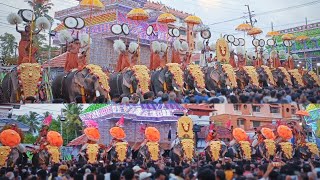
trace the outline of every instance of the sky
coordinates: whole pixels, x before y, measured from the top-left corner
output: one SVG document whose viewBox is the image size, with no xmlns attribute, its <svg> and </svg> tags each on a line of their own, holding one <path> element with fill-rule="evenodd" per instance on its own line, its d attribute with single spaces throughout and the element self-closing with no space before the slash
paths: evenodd
<svg viewBox="0 0 320 180">
<path fill-rule="evenodd" d="M 232 34 L 238 37 L 244 37 L 244 33 L 235 31 L 235 27 L 249 19 L 239 18 L 245 16 L 245 12 L 248 12 L 246 4 L 250 5 L 250 9 L 257 16 L 253 17 L 258 21 L 254 26 L 261 28 L 265 33 L 259 37 L 264 39 L 266 33 L 271 30 L 271 22 L 273 22 L 275 31 L 305 24 L 305 18 L 308 18 L 309 23 L 319 22 L 320 20 L 319 12 L 320 4 L 320 0 L 156 0 L 156 2 L 161 2 L 179 10 L 180 10 L 194 14 L 200 17 L 205 24 L 209 24 L 212 32 L 213 39 L 215 40 L 224 34 Z M 30 8 L 24 0 L 0 0 L 0 35 L 6 32 L 12 33 L 19 39 L 19 35 L 15 31 L 14 26 L 8 24 L 6 18 L 7 14 L 11 12 L 16 12 L 22 8 Z M 78 4 L 78 2 L 74 0 L 51 0 L 55 5 L 49 15 L 53 15 L 55 11 L 71 7 Z M 249 41 L 251 41 L 249 37 L 245 38 Z M 238 20 L 228 21 L 228 20 L 236 19 Z M 305 4 L 304 7 L 300 5 Z"/>
</svg>

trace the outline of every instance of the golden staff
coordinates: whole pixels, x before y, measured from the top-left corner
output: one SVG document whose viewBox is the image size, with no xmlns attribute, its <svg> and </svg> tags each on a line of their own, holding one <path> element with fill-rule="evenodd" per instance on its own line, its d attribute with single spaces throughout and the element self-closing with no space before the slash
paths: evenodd
<svg viewBox="0 0 320 180">
<path fill-rule="evenodd" d="M 32 17 L 30 31 L 30 38 L 29 53 L 29 58 L 28 62 L 31 63 L 32 49 L 33 39 L 33 35 L 34 21 L 34 15 L 35 17 L 34 12 L 34 0 L 32 1 L 32 5 L 33 8 Z"/>
</svg>

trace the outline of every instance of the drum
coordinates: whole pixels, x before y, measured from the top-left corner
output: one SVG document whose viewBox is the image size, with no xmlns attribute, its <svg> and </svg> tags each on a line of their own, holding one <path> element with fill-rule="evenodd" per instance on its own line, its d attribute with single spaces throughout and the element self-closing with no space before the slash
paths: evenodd
<svg viewBox="0 0 320 180">
<path fill-rule="evenodd" d="M 122 32 L 122 26 L 118 24 L 115 24 L 111 26 L 111 32 L 116 35 L 120 35 Z"/>
<path fill-rule="evenodd" d="M 129 35 L 130 32 L 129 27 L 128 25 L 124 23 L 123 25 L 122 23 L 122 31 L 124 35 Z"/>
<path fill-rule="evenodd" d="M 65 18 L 63 22 L 64 22 L 65 27 L 67 27 L 69 29 L 74 29 L 78 26 L 78 22 L 76 18 L 72 16 L 69 16 Z"/>
<path fill-rule="evenodd" d="M 204 39 L 210 39 L 211 37 L 211 32 L 208 30 L 205 30 L 201 31 L 201 37 Z"/>
<path fill-rule="evenodd" d="M 18 15 L 21 17 L 24 22 L 30 22 L 33 20 L 31 19 L 36 17 L 33 17 L 33 15 L 33 11 L 28 9 L 22 9 L 18 11 Z"/>
<path fill-rule="evenodd" d="M 146 28 L 146 33 L 149 37 L 150 36 L 154 34 L 154 29 L 152 25 L 149 25 L 147 29 Z"/>
<path fill-rule="evenodd" d="M 79 17 L 77 18 L 76 19 L 78 24 L 76 24 L 78 25 L 74 28 L 77 29 L 79 30 L 84 28 L 85 27 L 85 23 L 84 19 L 83 19 Z"/>
</svg>

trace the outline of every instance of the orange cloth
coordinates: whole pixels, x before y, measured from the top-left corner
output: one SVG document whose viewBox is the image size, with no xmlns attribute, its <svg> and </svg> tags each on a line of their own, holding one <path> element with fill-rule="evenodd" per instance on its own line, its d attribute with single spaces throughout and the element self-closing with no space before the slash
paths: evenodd
<svg viewBox="0 0 320 180">
<path fill-rule="evenodd" d="M 25 57 L 23 57 L 23 58 L 20 62 L 20 55 L 18 61 L 18 65 L 22 64 L 23 63 L 37 63 L 36 57 L 35 56 L 38 50 L 37 48 L 33 47 L 32 46 L 31 59 L 29 62 L 29 53 L 28 48 L 29 50 L 28 46 L 30 45 L 27 45 L 25 52 Z"/>
<path fill-rule="evenodd" d="M 290 58 L 289 56 L 288 61 L 288 67 L 290 70 L 294 69 L 294 63 L 293 58 Z"/>
<path fill-rule="evenodd" d="M 255 64 L 256 69 L 257 67 L 261 67 L 261 65 L 263 65 L 262 59 L 261 58 L 257 58 L 259 59 L 256 59 Z"/>
<path fill-rule="evenodd" d="M 230 55 L 230 57 L 229 61 L 230 65 L 234 68 L 236 68 L 236 64 L 234 56 L 236 55 L 232 52 Z"/>
<path fill-rule="evenodd" d="M 130 67 L 130 63 L 129 56 L 128 52 L 121 52 L 118 59 L 116 70 L 116 72 L 120 72 L 124 69 Z"/>
<path fill-rule="evenodd" d="M 22 39 L 19 43 L 18 52 L 19 53 L 18 64 L 20 64 L 24 62 L 23 60 L 25 56 L 26 58 L 28 55 L 26 51 L 27 46 L 30 45 L 29 42 L 30 41 L 22 41 Z"/>
<path fill-rule="evenodd" d="M 157 53 L 151 52 L 150 61 L 150 70 L 155 70 L 160 67 L 161 63 L 161 59 L 159 54 Z"/>
<path fill-rule="evenodd" d="M 276 68 L 280 67 L 281 65 L 280 60 L 277 56 L 277 58 L 273 59 L 273 67 Z"/>
<path fill-rule="evenodd" d="M 238 67 L 241 68 L 245 66 L 246 66 L 246 61 L 243 55 L 238 55 Z"/>
<path fill-rule="evenodd" d="M 66 61 L 64 69 L 66 69 L 64 70 L 68 72 L 71 71 L 73 69 L 78 68 L 79 64 L 78 59 L 78 55 L 79 54 L 75 53 L 68 52 L 66 57 Z"/>
<path fill-rule="evenodd" d="M 136 53 L 132 55 L 131 58 L 131 66 L 133 66 L 137 65 L 138 59 L 138 54 Z"/>
<path fill-rule="evenodd" d="M 165 53 L 161 59 L 160 64 L 160 65 L 163 69 L 166 65 L 167 63 L 167 53 Z"/>
<path fill-rule="evenodd" d="M 80 55 L 82 56 L 78 57 L 78 68 L 81 69 L 85 66 L 86 66 L 87 62 L 86 64 L 86 56 L 84 55 Z"/>
<path fill-rule="evenodd" d="M 175 50 L 173 47 L 172 52 L 172 63 L 176 63 L 181 64 L 180 52 Z"/>
</svg>

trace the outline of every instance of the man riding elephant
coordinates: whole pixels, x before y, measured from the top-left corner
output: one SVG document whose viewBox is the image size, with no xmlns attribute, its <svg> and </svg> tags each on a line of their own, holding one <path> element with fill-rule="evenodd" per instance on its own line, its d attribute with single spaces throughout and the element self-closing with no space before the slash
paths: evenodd
<svg viewBox="0 0 320 180">
<path fill-rule="evenodd" d="M 293 145 L 290 141 L 293 137 L 293 135 L 292 131 L 289 127 L 284 125 L 280 125 L 277 129 L 277 137 L 275 141 L 278 145 L 277 150 L 278 153 L 277 156 L 282 158 L 286 160 L 288 160 L 292 159 L 294 154 Z"/>
<path fill-rule="evenodd" d="M 248 140 L 248 136 L 244 130 L 240 128 L 234 128 L 232 134 L 234 138 L 230 143 L 230 149 L 231 153 L 229 152 L 231 154 L 233 154 L 233 158 L 235 158 L 234 160 L 242 159 L 245 160 L 251 160 L 251 148 L 250 144 Z"/>
<path fill-rule="evenodd" d="M 139 148 L 138 158 L 140 158 L 140 157 L 146 161 L 147 162 L 153 162 L 158 161 L 161 153 L 160 147 L 158 142 L 160 141 L 160 134 L 159 130 L 154 127 L 147 127 L 145 130 L 145 139 L 141 144 Z"/>
<path fill-rule="evenodd" d="M 80 161 L 84 160 L 85 162 L 83 163 L 96 164 L 97 164 L 101 157 L 99 157 L 100 145 L 97 143 L 100 139 L 100 135 L 99 131 L 97 127 L 86 127 L 88 128 L 84 129 L 84 134 L 85 134 L 87 138 L 87 142 L 81 147 L 79 155 L 81 159 Z"/>
</svg>

